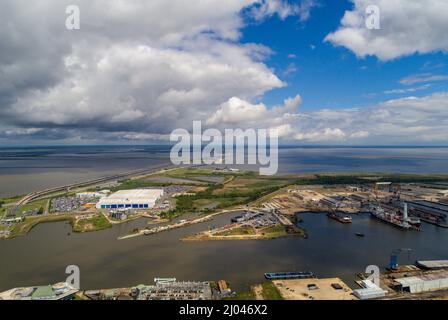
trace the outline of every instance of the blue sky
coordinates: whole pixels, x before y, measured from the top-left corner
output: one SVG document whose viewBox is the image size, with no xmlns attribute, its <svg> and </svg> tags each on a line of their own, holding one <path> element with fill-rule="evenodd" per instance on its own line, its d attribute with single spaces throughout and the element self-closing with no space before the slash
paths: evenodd
<svg viewBox="0 0 448 320">
<path fill-rule="evenodd" d="M 327 35 L 337 29 L 346 10 L 350 10 L 353 6 L 352 2 L 346 0 L 326 1 L 320 0 L 318 6 L 312 9 L 309 20 L 301 22 L 294 17 L 289 17 L 282 21 L 277 15 L 267 19 L 260 23 L 252 23 L 242 30 L 243 34 L 242 41 L 249 43 L 261 43 L 272 49 L 274 53 L 267 62 L 289 86 L 273 90 L 266 93 L 262 100 L 269 105 L 275 105 L 281 102 L 285 96 L 292 96 L 298 93 L 304 98 L 300 110 L 307 111 L 318 110 L 324 108 L 347 108 L 373 105 L 382 101 L 410 95 L 405 93 L 387 93 L 383 92 L 399 89 L 408 89 L 419 85 L 412 86 L 400 84 L 401 79 L 414 74 L 429 73 L 448 74 L 447 57 L 445 53 L 439 52 L 424 54 L 415 53 L 410 56 L 397 58 L 390 61 L 382 61 L 374 56 L 359 58 L 352 52 L 344 47 L 336 47 L 332 44 L 323 40 Z M 448 80 L 431 84 L 427 88 L 412 92 L 413 96 L 422 96 L 447 89 Z M 287 69 L 294 65 L 295 72 L 288 73 Z M 296 58 L 287 58 L 293 54 Z"/>
</svg>

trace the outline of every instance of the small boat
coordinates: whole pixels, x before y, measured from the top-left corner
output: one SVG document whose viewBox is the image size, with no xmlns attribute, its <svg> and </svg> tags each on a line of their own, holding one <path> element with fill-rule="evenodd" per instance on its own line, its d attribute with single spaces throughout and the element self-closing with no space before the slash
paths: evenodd
<svg viewBox="0 0 448 320">
<path fill-rule="evenodd" d="M 355 232 L 356 236 L 360 237 L 364 237 L 365 235 L 365 234 L 357 232 L 356 234 Z"/>
<path fill-rule="evenodd" d="M 313 272 L 307 271 L 303 271 L 301 272 L 275 272 L 265 273 L 265 278 L 269 280 L 294 279 L 305 279 L 314 278 L 315 276 Z"/>
</svg>

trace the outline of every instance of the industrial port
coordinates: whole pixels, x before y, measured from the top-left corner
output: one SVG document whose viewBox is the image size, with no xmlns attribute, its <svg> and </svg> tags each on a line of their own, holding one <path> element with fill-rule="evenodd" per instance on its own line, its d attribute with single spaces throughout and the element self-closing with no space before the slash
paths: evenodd
<svg viewBox="0 0 448 320">
<path fill-rule="evenodd" d="M 26 234 L 35 224 L 60 219 L 71 221 L 74 232 L 92 232 L 141 218 L 148 220 L 148 226 L 117 237 L 122 240 L 142 236 L 150 239 L 153 235 L 212 221 L 219 216 L 228 221 L 223 225 L 217 226 L 178 238 L 183 241 L 266 240 L 294 236 L 307 239 L 307 230 L 301 226 L 302 213 L 327 216 L 328 222 L 350 226 L 358 215 L 370 215 L 372 219 L 390 226 L 404 233 L 425 231 L 427 224 L 432 224 L 444 232 L 448 225 L 448 185 L 442 177 L 429 182 L 408 181 L 402 183 L 403 178 L 388 182 L 384 176 L 360 176 L 345 178 L 336 175 L 324 178 L 331 182 L 322 182 L 323 178 L 311 176 L 306 178 L 288 177 L 272 179 L 241 171 L 230 172 L 202 169 L 177 169 L 159 171 L 116 182 L 107 189 L 104 184 L 72 189 L 63 193 L 59 188 L 55 194 L 44 193 L 43 199 L 31 194 L 10 204 L 6 214 L 1 220 L 0 236 L 8 238 Z M 446 261 L 419 261 L 414 264 L 398 265 L 398 258 L 406 249 L 398 249 L 391 255 L 390 264 L 382 271 L 379 284 L 371 281 L 368 274 L 358 273 L 352 283 L 345 283 L 337 276 L 321 278 L 311 270 L 267 270 L 259 275 L 267 282 L 252 285 L 249 293 L 236 292 L 229 289 L 231 284 L 216 282 L 157 280 L 154 285 L 141 285 L 123 289 L 78 291 L 75 296 L 84 299 L 124 299 L 141 300 L 164 299 L 186 299 L 201 300 L 249 297 L 259 299 L 276 298 L 305 300 L 326 299 L 401 299 L 421 297 L 430 298 L 444 298 L 448 289 L 448 267 Z M 45 296 L 38 299 L 60 299 L 59 295 L 52 294 L 56 289 L 47 287 L 32 294 L 40 287 L 18 288 L 1 295 L 5 299 L 33 299 L 38 296 Z M 274 296 L 263 293 L 265 289 L 270 292 L 276 292 Z M 357 236 L 364 237 L 364 233 L 356 232 Z M 338 179 L 345 182 L 337 184 Z"/>
<path fill-rule="evenodd" d="M 421 221 L 434 224 L 441 227 L 448 227 L 448 185 L 443 178 L 432 179 L 436 182 L 404 182 L 384 181 L 386 177 L 364 176 L 349 178 L 357 183 L 352 184 L 342 183 L 314 184 L 312 176 L 306 178 L 309 182 L 304 184 L 301 180 L 293 177 L 286 177 L 279 181 L 262 178 L 243 172 L 227 172 L 203 169 L 163 169 L 155 172 L 145 173 L 139 170 L 137 176 L 110 184 L 114 190 L 104 188 L 104 181 L 111 181 L 106 179 L 99 179 L 96 186 L 93 181 L 66 187 L 66 193 L 60 188 L 54 188 L 54 194 L 49 190 L 25 196 L 16 203 L 11 202 L 0 220 L 0 237 L 6 238 L 15 236 L 20 233 L 18 226 L 24 223 L 36 223 L 58 217 L 72 221 L 84 220 L 83 215 L 107 220 L 111 224 L 128 221 L 143 216 L 155 218 L 155 222 L 159 221 L 158 216 L 178 215 L 189 212 L 179 207 L 179 202 L 194 202 L 190 209 L 201 212 L 202 216 L 195 219 L 183 219 L 170 225 L 157 226 L 141 230 L 134 235 L 148 235 L 206 221 L 217 214 L 241 210 L 248 212 L 246 221 L 240 221 L 231 225 L 232 230 L 237 226 L 246 233 L 247 229 L 252 229 L 248 235 L 258 234 L 260 229 L 280 226 L 294 234 L 295 214 L 302 212 L 326 213 L 330 219 L 343 223 L 351 223 L 353 214 L 368 212 L 374 218 L 402 229 L 416 231 L 422 229 Z M 263 190 L 256 190 L 241 201 L 236 195 L 243 190 L 249 189 L 252 182 L 254 186 L 262 183 L 266 185 Z M 207 179 L 222 179 L 223 183 L 215 183 L 211 186 Z M 213 197 L 225 199 L 223 204 L 214 202 Z M 193 176 L 195 172 L 201 172 L 200 180 Z M 222 197 L 226 192 L 231 192 L 227 199 Z M 219 234 L 224 229 L 210 232 Z M 93 231 L 96 229 L 94 225 L 87 230 Z M 160 183 L 156 181 L 173 181 L 168 183 Z M 336 176 L 331 179 L 342 179 Z M 221 189 L 213 190 L 220 185 Z M 175 181 L 183 181 L 177 185 Z"/>
<path fill-rule="evenodd" d="M 86 290 L 77 289 L 68 283 L 62 282 L 54 285 L 14 288 L 0 293 L 0 300 L 158 300 L 237 300 L 241 299 L 268 300 L 363 300 L 448 299 L 448 260 L 418 261 L 411 265 L 398 265 L 397 260 L 400 254 L 408 250 L 398 249 L 391 253 L 390 266 L 383 271 L 376 280 L 368 273 L 358 273 L 354 278 L 353 283 L 346 283 L 337 277 L 319 278 L 312 271 L 282 272 L 268 272 L 264 275 L 266 279 L 265 283 L 252 285 L 249 292 L 237 292 L 231 289 L 230 285 L 226 280 L 212 281 L 179 281 L 175 278 L 155 278 L 153 285 L 140 284 L 133 287 L 125 288 Z"/>
</svg>

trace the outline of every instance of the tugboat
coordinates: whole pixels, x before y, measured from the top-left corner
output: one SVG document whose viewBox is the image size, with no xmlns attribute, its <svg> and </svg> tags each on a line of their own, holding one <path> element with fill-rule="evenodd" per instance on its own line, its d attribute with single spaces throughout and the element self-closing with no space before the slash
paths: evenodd
<svg viewBox="0 0 448 320">
<path fill-rule="evenodd" d="M 327 214 L 328 217 L 342 223 L 352 223 L 352 217 L 348 216 L 340 216 L 333 212 L 331 212 Z"/>
</svg>

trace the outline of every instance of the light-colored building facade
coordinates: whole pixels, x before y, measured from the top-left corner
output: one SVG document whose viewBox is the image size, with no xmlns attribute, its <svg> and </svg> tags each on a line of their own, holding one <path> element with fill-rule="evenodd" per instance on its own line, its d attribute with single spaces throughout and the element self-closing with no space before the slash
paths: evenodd
<svg viewBox="0 0 448 320">
<path fill-rule="evenodd" d="M 96 205 L 96 209 L 120 209 L 124 208 L 135 209 L 146 209 L 153 208 L 155 205 L 157 200 L 161 198 L 164 193 L 163 189 L 135 189 L 133 190 L 121 190 L 101 199 Z"/>
<path fill-rule="evenodd" d="M 439 290 L 448 289 L 448 271 L 443 271 L 441 272 L 436 272 L 419 276 L 409 277 L 397 279 L 396 280 L 401 290 L 412 293 L 419 293 L 423 292 Z"/>
</svg>

